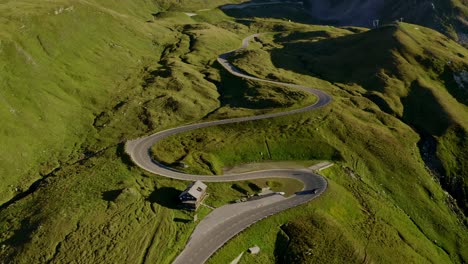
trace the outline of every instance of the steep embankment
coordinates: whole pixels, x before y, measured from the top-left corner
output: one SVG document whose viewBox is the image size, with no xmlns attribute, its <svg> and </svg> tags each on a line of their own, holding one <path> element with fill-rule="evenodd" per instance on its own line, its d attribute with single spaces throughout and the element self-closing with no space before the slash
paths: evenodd
<svg viewBox="0 0 468 264">
<path fill-rule="evenodd" d="M 467 43 L 468 23 L 466 19 L 468 15 L 468 3 L 464 0 L 447 0 L 427 1 L 423 0 L 409 1 L 390 1 L 382 0 L 374 1 L 364 0 L 342 1 L 305 0 L 305 7 L 310 11 L 314 18 L 327 23 L 331 22 L 340 24 L 373 27 L 373 20 L 379 20 L 380 25 L 402 19 L 406 22 L 418 24 L 435 29 Z"/>
<path fill-rule="evenodd" d="M 265 253 L 255 259 L 247 257 L 246 261 L 270 263 L 276 259 L 286 263 L 341 262 L 345 259 L 351 262 L 422 262 L 459 263 L 468 259 L 466 252 L 467 229 L 463 224 L 464 218 L 451 196 L 447 195 L 427 170 L 418 147 L 422 137 L 403 116 L 406 105 L 401 102 L 406 98 L 415 77 L 434 83 L 432 88 L 444 91 L 444 86 L 434 79 L 437 74 L 411 58 L 426 49 L 451 59 L 449 64 L 457 71 L 464 66 L 464 49 L 439 33 L 413 25 L 401 25 L 368 32 L 355 28 L 307 27 L 286 22 L 276 29 L 292 28 L 294 32 L 262 35 L 250 49 L 240 51 L 231 59 L 233 64 L 252 75 L 285 82 L 293 82 L 322 88 L 334 98 L 333 104 L 323 109 L 298 115 L 240 124 L 207 128 L 175 135 L 153 147 L 159 158 L 170 157 L 190 165 L 189 170 L 208 171 L 207 164 L 212 167 L 269 159 L 278 160 L 299 160 L 322 159 L 332 160 L 338 165 L 325 172 L 330 188 L 317 202 L 305 205 L 302 210 L 292 210 L 266 219 L 230 242 L 211 259 L 210 263 L 223 263 L 232 260 L 239 252 L 257 242 Z M 421 61 L 434 58 L 422 52 Z M 310 232 L 332 240 L 316 239 Z M 451 95 L 445 91 L 441 97 L 451 100 Z M 427 44 L 440 41 L 446 47 Z M 431 109 L 440 112 L 440 103 Z M 404 35 L 410 36 L 416 40 L 405 40 Z M 193 162 L 202 157 L 204 164 Z M 439 65 L 428 60 L 429 65 Z M 261 153 L 269 153 L 267 158 Z M 456 109 L 463 108 L 459 103 Z"/>
<path fill-rule="evenodd" d="M 138 3 L 125 2 L 116 9 L 111 9 L 104 4 L 81 1 L 57 1 L 38 4 L 21 1 L 2 2 L 0 9 L 1 16 L 0 31 L 0 64 L 2 69 L 0 73 L 1 101 L 0 115 L 2 120 L 0 131 L 0 143 L 2 147 L 0 151 L 0 203 L 25 190 L 33 181 L 66 163 L 82 158 L 83 154 L 97 149 L 84 142 L 94 133 L 93 122 L 95 113 L 111 103 L 109 98 L 117 99 L 122 90 L 128 91 L 137 84 L 131 76 L 139 73 L 148 61 L 156 58 L 163 48 L 154 37 L 148 37 L 155 29 L 166 33 L 167 39 L 158 39 L 163 42 L 171 38 L 171 32 L 164 28 L 144 23 L 144 18 L 150 18 L 144 11 L 155 6 L 142 0 Z M 140 11 L 133 8 L 140 5 Z"/>
<path fill-rule="evenodd" d="M 466 50 L 439 33 L 416 25 L 402 24 L 365 32 L 352 28 L 335 32 L 326 27 L 261 37 L 257 44 L 261 49 L 240 51 L 233 60 L 234 65 L 251 74 L 284 80 L 296 79 L 311 85 L 318 79 L 304 77 L 311 76 L 330 81 L 337 88 L 326 90 L 334 96 L 333 111 L 288 119 L 286 130 L 280 120 L 266 124 L 269 144 L 281 145 L 273 150 L 273 157 L 283 155 L 289 148 L 302 150 L 310 145 L 315 147 L 314 140 L 325 141 L 341 155 L 336 161 L 343 169 L 336 167 L 332 173 L 327 173 L 330 188 L 318 207 L 309 205 L 311 216 L 297 217 L 283 225 L 279 233 L 269 232 L 268 239 L 276 239 L 275 251 L 277 259 L 286 262 L 309 263 L 313 260 L 327 262 L 347 259 L 351 262 L 375 261 L 380 262 L 431 261 L 438 262 L 463 262 L 466 257 L 466 220 L 450 195 L 445 194 L 437 180 L 427 169 L 429 156 L 437 161 L 436 149 L 428 153 L 421 147 L 426 140 L 424 130 L 444 135 L 428 137 L 439 143 L 433 147 L 441 148 L 446 145 L 446 138 L 455 139 L 448 144 L 452 157 L 441 160 L 458 169 L 456 191 L 465 190 L 460 176 L 466 169 L 464 137 L 458 127 L 466 131 L 466 89 L 452 85 L 457 79 L 460 83 L 466 66 Z M 283 222 L 280 215 L 233 241 L 213 259 L 212 264 L 222 260 L 248 244 L 241 241 L 249 238 L 261 240 L 268 236 L 257 230 Z M 218 139 L 216 149 L 202 146 L 201 151 L 214 155 L 213 160 L 226 160 L 228 149 Z M 254 135 L 259 130 L 239 127 L 238 132 L 252 142 L 261 142 L 262 138 Z M 337 250 L 334 241 L 317 239 L 305 230 L 315 230 L 314 234 L 340 241 L 340 254 L 321 254 Z M 178 138 L 185 146 L 189 138 L 198 138 L 213 132 L 215 138 L 219 131 L 205 131 Z M 362 206 L 355 209 L 349 199 L 342 197 L 347 202 L 340 202 L 340 196 L 350 194 Z M 327 199 L 333 200 L 333 206 L 339 206 L 344 211 L 333 212 L 326 209 Z M 282 139 L 291 138 L 304 142 L 300 148 Z M 364 223 L 350 216 L 361 209 Z M 400 208 L 412 222 L 399 221 Z M 289 159 L 303 159 L 311 154 L 292 154 Z M 387 259 L 389 251 L 399 251 L 399 256 Z M 465 204 L 451 190 L 461 208 Z M 345 188 L 333 190 L 333 181 Z M 274 131 L 280 131 L 288 136 L 276 137 Z M 424 235 L 415 240 L 414 234 Z M 417 83 L 424 85 L 424 89 L 418 88 Z M 203 140 L 210 143 L 211 136 Z M 319 87 L 329 87 L 324 82 Z M 418 243 L 427 240 L 430 244 Z"/>
<path fill-rule="evenodd" d="M 167 61 L 158 62 L 163 54 L 176 50 L 186 35 L 180 34 L 171 21 L 154 23 L 151 15 L 167 9 L 176 9 L 188 2 L 164 1 L 72 1 L 62 0 L 43 3 L 31 1 L 1 1 L 0 8 L 0 116 L 1 121 L 0 136 L 0 205 L 26 192 L 35 181 L 61 167 L 91 156 L 126 136 L 109 128 L 109 122 L 119 123 L 111 117 L 113 111 L 122 110 L 123 105 L 134 105 L 128 113 L 137 127 L 126 131 L 129 135 L 135 135 L 159 125 L 167 125 L 179 118 L 186 120 L 202 116 L 217 106 L 216 89 L 196 72 L 190 76 L 179 76 L 183 65 L 174 65 L 174 70 L 155 82 L 168 82 L 173 79 L 197 79 L 198 87 L 209 87 L 202 90 L 183 90 L 184 96 L 168 96 L 161 99 L 166 104 L 155 106 L 154 97 L 168 95 L 168 91 L 145 89 L 146 93 L 136 88 L 146 88 L 145 79 L 151 80 L 154 67 L 172 63 Z M 161 112 L 175 107 L 180 102 L 177 113 L 169 119 L 170 113 L 163 114 L 152 124 L 147 123 L 152 112 L 135 106 L 139 104 L 153 105 L 153 110 Z M 189 7 L 200 8 L 222 4 L 229 1 L 190 1 Z M 184 100 L 189 92 L 201 95 L 199 103 Z M 178 23 L 190 22 L 190 18 L 181 16 Z M 117 126 L 123 127 L 122 120 Z M 102 130 L 108 130 L 103 136 Z"/>
<path fill-rule="evenodd" d="M 467 105 L 468 91 L 460 76 L 468 69 L 468 51 L 446 37 L 432 30 L 408 24 L 401 24 L 384 27 L 358 34 L 316 42 L 298 41 L 302 36 L 290 36 L 277 39 L 285 46 L 272 54 L 276 66 L 285 67 L 281 61 L 293 60 L 297 63 L 290 62 L 286 67 L 292 66 L 295 71 L 316 76 L 345 86 L 355 84 L 361 85 L 365 89 L 356 91 L 371 100 L 387 113 L 396 116 L 414 128 L 421 136 L 420 146 L 423 157 L 434 157 L 426 159 L 427 165 L 437 173 L 442 184 L 456 199 L 459 206 L 467 212 L 468 206 L 468 183 L 466 136 L 468 129 L 468 116 Z M 438 145 L 431 152 L 427 146 L 433 141 Z"/>
</svg>

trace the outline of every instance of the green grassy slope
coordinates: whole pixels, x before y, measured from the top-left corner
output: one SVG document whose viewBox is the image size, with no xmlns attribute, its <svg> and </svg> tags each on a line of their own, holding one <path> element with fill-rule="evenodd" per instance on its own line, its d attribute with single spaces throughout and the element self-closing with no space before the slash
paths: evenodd
<svg viewBox="0 0 468 264">
<path fill-rule="evenodd" d="M 38 3 L 32 1 L 5 1 L 2 10 L 0 65 L 1 98 L 16 111 L 0 110 L 2 120 L 7 120 L 1 130 L 1 176 L 6 178 L 3 201 L 16 194 L 16 199 L 0 208 L 0 260 L 13 263 L 115 262 L 170 263 L 182 248 L 195 225 L 193 213 L 177 210 L 174 199 L 187 183 L 150 175 L 135 167 L 123 151 L 123 140 L 204 118 L 228 117 L 272 111 L 271 107 L 295 107 L 314 99 L 284 89 L 230 78 L 215 61 L 218 54 L 237 47 L 241 39 L 253 32 L 290 31 L 281 35 L 266 35 L 253 44 L 249 52 L 239 53 L 233 60 L 239 67 L 254 75 L 319 87 L 334 95 L 334 102 L 324 109 L 295 116 L 203 130 L 168 139 L 180 143 L 163 155 L 169 163 L 178 158 L 185 144 L 195 159 L 190 169 L 209 172 L 206 162 L 197 162 L 201 154 L 219 170 L 224 165 L 260 160 L 260 150 L 266 155 L 266 141 L 273 160 L 295 160 L 328 159 L 338 164 L 325 172 L 331 186 L 319 200 L 261 221 L 228 243 L 210 262 L 227 263 L 252 244 L 259 244 L 263 250 L 259 256 L 245 256 L 244 263 L 298 262 L 355 260 L 359 262 L 412 262 L 459 263 L 468 261 L 466 248 L 468 233 L 453 201 L 427 172 L 418 147 L 420 135 L 404 122 L 415 119 L 411 113 L 404 120 L 405 109 L 415 101 L 410 96 L 406 105 L 393 98 L 413 84 L 417 92 L 444 106 L 456 103 L 446 91 L 441 96 L 432 84 L 445 86 L 431 77 L 439 75 L 419 68 L 421 78 L 407 83 L 402 76 L 387 79 L 398 87 L 396 94 L 380 92 L 381 100 L 376 100 L 367 84 L 359 79 L 340 83 L 321 73 L 324 80 L 295 68 L 294 45 L 315 45 L 313 41 L 339 37 L 359 38 L 361 43 L 373 39 L 367 35 L 354 35 L 364 30 L 355 28 L 340 29 L 305 25 L 279 20 L 242 18 L 238 21 L 218 10 L 200 11 L 198 16 L 188 17 L 169 1 L 142 1 L 70 1 Z M 242 182 L 234 184 L 210 184 L 208 205 L 219 206 L 256 189 L 254 185 Z M 438 152 L 464 161 L 463 130 L 451 129 L 439 138 Z M 15 184 L 24 189 L 42 174 L 45 178 L 26 192 L 15 192 Z M 463 125 L 456 108 L 446 109 L 455 124 Z M 464 63 L 456 54 L 449 53 L 455 71 Z M 190 11 L 203 9 L 206 1 L 192 1 Z M 295 183 L 269 182 L 273 186 L 283 185 L 288 189 L 301 188 Z M 454 98 L 463 98 L 463 90 L 451 90 Z M 446 164 L 456 174 L 460 168 L 455 162 Z M 204 207 L 197 214 L 200 219 L 211 211 Z M 441 43 L 458 51 L 458 46 L 441 39 Z M 318 233 L 318 239 L 310 240 L 309 232 Z M 280 49 L 288 59 L 278 61 Z M 401 70 L 408 75 L 413 71 L 410 66 Z M 196 142 L 198 138 L 207 143 L 205 148 Z M 400 62 L 397 58 L 389 56 L 390 62 Z M 214 5 L 228 1 L 209 2 Z"/>
<path fill-rule="evenodd" d="M 0 113 L 3 125 L 0 129 L 0 142 L 2 146 L 0 153 L 0 203 L 4 202 L 24 191 L 36 180 L 65 164 L 74 162 L 101 149 L 126 137 L 122 133 L 133 136 L 162 125 L 167 126 L 174 122 L 199 118 L 218 106 L 216 87 L 204 79 L 197 69 L 188 69 L 177 55 L 190 52 L 190 29 L 177 26 L 170 20 L 162 20 L 154 24 L 152 14 L 164 11 L 167 7 L 175 10 L 178 6 L 167 6 L 168 1 L 141 1 L 54 1 L 40 4 L 34 1 L 2 1 L 0 9 L 1 16 L 0 37 L 0 77 L 2 107 Z M 213 61 L 213 53 L 224 51 L 226 47 L 237 47 L 238 37 L 219 30 L 206 29 L 221 40 L 217 46 L 203 54 L 194 54 L 195 57 L 208 57 Z M 113 120 L 108 116 L 117 111 L 126 111 L 135 126 L 127 128 L 125 132 L 113 132 L 123 127 L 122 120 Z M 153 76 L 161 74 L 154 69 L 162 66 L 170 68 L 164 78 Z M 194 23 L 188 16 L 179 12 L 177 20 Z M 147 116 L 158 113 L 158 120 L 148 125 Z M 151 85 L 161 87 L 171 84 L 166 90 L 148 89 Z M 151 105 L 151 110 L 145 111 L 140 105 Z M 192 6 L 203 7 L 205 2 L 201 2 Z M 166 96 L 162 99 L 154 101 L 157 96 Z M 212 1 L 211 5 L 225 3 Z M 185 99 L 199 97 L 198 101 Z M 177 79 L 179 87 L 171 81 Z M 196 89 L 187 86 L 192 83 Z M 175 55 L 176 61 L 170 59 Z M 178 102 L 180 107 L 174 108 Z"/>
<path fill-rule="evenodd" d="M 441 174 L 447 176 L 440 181 L 457 200 L 459 205 L 464 209 L 468 208 L 468 176 L 464 168 L 466 154 L 463 145 L 464 135 L 468 129 L 467 91 L 453 82 L 454 75 L 468 68 L 468 55 L 467 50 L 434 31 L 409 24 L 401 24 L 397 26 L 389 26 L 359 34 L 316 42 L 302 42 L 286 37 L 279 37 L 278 42 L 284 44 L 284 48 L 279 48 L 271 54 L 274 65 L 299 72 L 315 75 L 335 83 L 360 85 L 366 90 L 356 91 L 376 103 L 382 111 L 397 117 L 413 127 L 424 137 L 434 137 L 439 143 L 436 153 L 428 153 L 440 159 L 443 167 L 439 169 Z M 461 139 L 461 144 L 449 151 L 443 145 L 453 145 Z M 289 61 L 288 65 L 282 65 L 282 61 Z M 307 53 L 299 52 L 306 49 Z M 456 165 L 452 161 L 457 160 Z"/>
<path fill-rule="evenodd" d="M 449 85 L 446 76 L 467 68 L 467 51 L 430 29 L 417 29 L 412 25 L 404 24 L 397 27 L 389 27 L 369 32 L 323 41 L 325 33 L 321 30 L 296 34 L 278 34 L 273 45 L 262 46 L 272 53 L 271 60 L 276 67 L 282 67 L 283 75 L 292 78 L 298 74 L 314 75 L 333 82 L 340 89 L 332 91 L 335 101 L 327 120 L 311 138 L 321 135 L 342 154 L 344 160 L 342 178 L 336 169 L 329 176 L 329 180 L 346 187 L 338 193 L 333 188 L 320 202 L 309 205 L 318 208 L 311 215 L 292 222 L 277 217 L 266 221 L 231 243 L 213 259 L 212 263 L 231 259 L 251 244 L 247 242 L 247 237 L 256 237 L 266 251 L 261 258 L 270 261 L 274 259 L 307 263 L 317 259 L 339 263 L 345 257 L 373 262 L 398 262 L 402 261 L 421 262 L 448 262 L 429 254 L 431 246 L 437 247 L 439 257 L 448 254 L 453 262 L 466 262 L 466 219 L 454 204 L 456 202 L 437 185 L 426 169 L 433 164 L 425 164 L 420 156 L 421 137 L 428 134 L 438 142 L 437 153 L 422 153 L 423 157 L 437 154 L 443 166 L 458 171 L 441 178 L 442 184 L 456 197 L 459 205 L 464 208 L 466 199 L 466 175 L 466 150 L 464 146 L 466 137 L 466 104 L 458 93 L 460 88 Z M 322 205 L 329 200 L 328 196 L 343 195 L 350 192 L 361 204 L 360 215 L 368 217 L 364 226 L 350 217 L 339 213 L 345 208 L 353 210 L 349 203 L 334 203 L 333 208 L 323 209 Z M 270 69 L 250 68 L 250 61 L 270 63 L 270 57 L 256 51 L 245 51 L 236 58 L 236 65 L 258 76 L 266 76 Z M 411 234 L 422 233 L 433 246 L 419 244 L 405 233 L 412 229 Z M 320 227 L 320 235 L 330 239 L 321 240 L 306 236 L 303 230 L 313 230 Z M 338 246 L 344 250 L 339 254 L 325 256 L 321 253 L 336 249 L 333 242 L 338 239 L 344 242 Z M 403 210 L 410 220 L 406 225 L 400 220 L 398 210 Z M 388 246 L 390 250 L 398 249 L 400 260 L 385 253 Z M 260 237 L 269 237 L 270 241 L 276 241 L 277 247 L 271 249 L 271 243 L 262 243 Z M 360 228 L 368 233 L 367 242 L 358 233 Z M 262 228 L 271 227 L 267 235 L 256 232 Z M 290 211 L 294 218 L 301 218 L 297 211 Z M 351 184 L 359 178 L 367 184 Z M 398 211 L 392 209 L 384 200 L 389 201 Z M 448 224 L 447 220 L 454 216 L 452 224 Z M 450 186 L 443 182 L 449 177 Z M 295 252 L 285 255 L 277 253 L 282 252 Z M 247 258 L 245 263 L 255 260 Z M 274 130 L 270 123 L 267 128 Z M 403 225 L 407 231 L 402 232 Z"/>
<path fill-rule="evenodd" d="M 192 122 L 206 116 L 243 115 L 264 111 L 265 102 L 286 107 L 293 105 L 280 92 L 272 95 L 263 86 L 240 83 L 250 90 L 249 108 L 230 107 L 231 98 L 240 98 L 236 91 L 224 85 L 231 80 L 215 62 L 218 54 L 238 47 L 242 37 L 248 34 L 246 27 L 235 23 L 218 11 L 206 12 L 196 20 L 176 11 L 166 12 L 157 4 L 125 2 L 116 7 L 113 2 L 100 2 L 67 1 L 41 4 L 35 2 L 15 1 L 2 4 L 2 28 L 1 61 L 2 108 L 1 151 L 2 202 L 0 220 L 1 259 L 21 263 L 48 262 L 67 262 L 73 259 L 94 262 L 125 260 L 131 262 L 143 260 L 168 263 L 183 246 L 194 224 L 189 221 L 193 216 L 174 209 L 167 201 L 175 191 L 182 189 L 186 183 L 158 179 L 154 181 L 131 166 L 123 156 L 121 142 L 127 138 L 133 138 L 183 123 Z M 224 197 L 207 203 L 218 206 L 243 194 L 228 186 L 218 186 L 212 190 L 212 197 Z M 217 100 L 221 92 L 226 102 Z M 264 89 L 262 93 L 255 92 L 254 87 Z M 228 197 L 221 195 L 228 190 L 232 195 Z M 210 20 L 216 27 L 200 21 Z M 169 243 L 168 237 L 179 237 Z M 200 218 L 208 211 L 200 212 Z M 109 248 L 116 250 L 109 254 Z"/>
<path fill-rule="evenodd" d="M 443 129 L 440 122 L 447 122 L 456 127 L 465 125 L 465 106 L 457 102 L 450 91 L 458 88 L 447 86 L 441 80 L 446 62 L 450 71 L 461 71 L 466 65 L 466 50 L 439 34 L 429 29 L 415 29 L 414 25 L 404 24 L 399 27 L 387 27 L 379 30 L 356 34 L 346 29 L 336 32 L 320 26 L 308 31 L 262 37 L 257 45 L 269 52 L 254 49 L 243 51 L 233 58 L 237 66 L 254 75 L 301 83 L 324 88 L 334 96 L 334 103 L 325 109 L 296 116 L 230 126 L 204 129 L 171 138 L 166 142 L 181 142 L 170 152 L 177 153 L 184 148 L 188 155 L 204 156 L 205 162 L 193 165 L 207 172 L 206 164 L 230 164 L 235 157 L 235 163 L 257 161 L 263 159 L 257 150 L 266 152 L 265 140 L 274 148 L 272 159 L 301 159 L 324 158 L 334 160 L 339 165 L 327 174 L 332 187 L 325 197 L 298 210 L 292 210 L 263 221 L 229 243 L 209 262 L 214 263 L 230 261 L 249 246 L 259 244 L 265 251 L 257 257 L 246 257 L 245 262 L 269 263 L 283 255 L 277 252 L 294 252 L 285 256 L 285 261 L 308 263 L 317 258 L 338 263 L 351 257 L 358 262 L 434 262 L 438 263 L 467 261 L 466 244 L 468 236 L 464 216 L 426 168 L 420 149 L 421 133 L 412 122 L 417 119 L 429 133 L 442 129 L 444 136 L 457 136 Z M 431 91 L 422 107 L 417 99 L 411 100 L 410 92 L 419 92 L 418 83 Z M 320 236 L 331 239 L 314 239 L 305 235 L 315 228 L 320 228 Z M 323 143 L 327 143 L 337 155 L 323 156 Z M 463 164 L 463 149 L 461 145 L 454 153 Z M 165 142 L 160 142 L 159 157 L 168 157 L 164 149 Z M 281 232 L 285 232 L 289 242 L 280 244 Z M 338 247 L 342 249 L 333 255 L 323 254 Z M 305 75 L 317 76 L 333 83 L 329 83 Z M 433 134 L 439 142 L 444 142 L 442 136 Z M 349 202 L 348 196 L 353 197 L 355 204 Z M 449 46 L 451 52 L 440 52 Z M 446 147 L 457 149 L 454 143 Z M 464 141 L 462 136 L 454 142 Z M 457 163 L 451 163 L 454 167 L 459 168 Z M 200 139 L 204 144 L 194 143 Z M 399 252 L 398 257 L 390 252 Z M 425 99 L 419 94 L 415 98 Z"/>
<path fill-rule="evenodd" d="M 3 1 L 0 10 L 2 14 L 0 45 L 2 107 L 0 114 L 2 120 L 1 137 L 1 176 L 0 201 L 4 201 L 15 194 L 15 187 L 22 191 L 41 175 L 47 174 L 69 160 L 76 160 L 87 148 L 83 145 L 89 135 L 95 133 L 92 125 L 95 113 L 123 90 L 127 92 L 138 85 L 130 76 L 137 74 L 148 61 L 157 59 L 163 48 L 150 34 L 154 31 L 164 32 L 158 41 L 162 43 L 175 36 L 165 27 L 145 23 L 142 19 L 142 11 L 136 12 L 136 17 L 116 10 L 107 9 L 106 5 L 81 1 L 58 1 L 39 4 L 33 1 Z M 143 9 L 149 5 L 142 1 L 138 5 Z M 122 10 L 130 11 L 132 6 L 122 6 Z"/>
</svg>

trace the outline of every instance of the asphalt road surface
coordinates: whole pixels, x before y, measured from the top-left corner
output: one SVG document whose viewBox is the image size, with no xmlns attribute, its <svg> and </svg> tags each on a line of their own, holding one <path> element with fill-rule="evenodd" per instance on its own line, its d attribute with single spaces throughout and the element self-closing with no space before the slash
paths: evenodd
<svg viewBox="0 0 468 264">
<path fill-rule="evenodd" d="M 151 148 L 155 143 L 171 135 L 206 127 L 271 118 L 310 111 L 325 106 L 331 102 L 331 96 L 322 91 L 299 85 L 262 79 L 247 75 L 229 63 L 227 59 L 236 50 L 219 55 L 218 61 L 224 68 L 232 74 L 241 78 L 280 85 L 310 93 L 316 96 L 318 100 L 313 104 L 303 108 L 282 112 L 253 116 L 191 124 L 162 131 L 139 139 L 128 141 L 126 145 L 126 151 L 131 157 L 134 163 L 140 167 L 152 173 L 166 177 L 182 180 L 192 181 L 199 180 L 207 182 L 228 182 L 264 178 L 294 178 L 304 183 L 304 190 L 286 199 L 281 199 L 275 202 L 240 213 L 203 232 L 194 232 L 190 238 L 185 248 L 175 260 L 174 264 L 188 263 L 199 264 L 204 262 L 231 238 L 257 221 L 282 211 L 292 208 L 310 201 L 325 191 L 327 187 L 327 181 L 321 176 L 306 169 L 279 169 L 258 171 L 235 174 L 228 174 L 216 176 L 187 174 L 165 166 L 152 159 Z M 260 34 L 255 34 L 244 39 L 240 49 L 244 49 L 249 45 L 249 41 Z"/>
</svg>

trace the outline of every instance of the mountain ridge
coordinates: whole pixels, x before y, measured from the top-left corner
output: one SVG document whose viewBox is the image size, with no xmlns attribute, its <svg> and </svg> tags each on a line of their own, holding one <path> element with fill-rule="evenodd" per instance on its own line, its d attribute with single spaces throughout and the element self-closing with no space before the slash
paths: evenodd
<svg viewBox="0 0 468 264">
<path fill-rule="evenodd" d="M 402 1 L 396 0 L 392 1 L 384 0 L 375 1 L 369 0 L 337 1 L 306 0 L 304 3 L 306 9 L 308 9 L 314 18 L 325 23 L 335 23 L 339 25 L 353 25 L 369 27 L 370 28 L 379 25 L 396 21 L 402 21 L 415 24 L 418 24 L 435 29 L 467 45 L 468 27 L 468 23 L 466 19 L 468 16 L 468 2 L 465 0 L 444 0 L 430 1 L 422 0 Z"/>
</svg>

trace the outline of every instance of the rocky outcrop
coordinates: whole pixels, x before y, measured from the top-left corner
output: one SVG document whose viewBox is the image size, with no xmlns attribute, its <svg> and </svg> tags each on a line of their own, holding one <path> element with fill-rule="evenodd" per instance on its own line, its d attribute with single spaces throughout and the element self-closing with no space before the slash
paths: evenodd
<svg viewBox="0 0 468 264">
<path fill-rule="evenodd" d="M 457 84 L 459 88 L 463 89 L 467 89 L 468 91 L 468 71 L 461 71 L 463 72 L 455 73 L 453 75 L 454 79 Z"/>
</svg>

